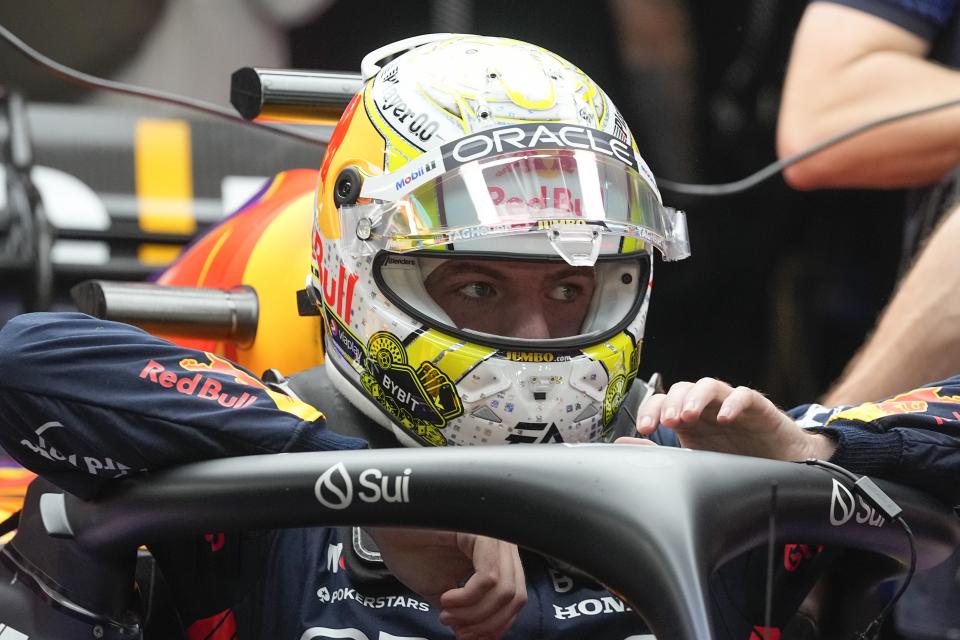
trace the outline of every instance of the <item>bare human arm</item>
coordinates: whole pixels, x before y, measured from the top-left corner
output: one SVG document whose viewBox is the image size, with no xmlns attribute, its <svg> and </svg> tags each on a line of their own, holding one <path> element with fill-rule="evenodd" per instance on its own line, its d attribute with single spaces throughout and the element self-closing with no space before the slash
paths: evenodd
<svg viewBox="0 0 960 640">
<path fill-rule="evenodd" d="M 841 379 L 826 395 L 823 403 L 830 406 L 864 402 L 944 378 L 960 370 L 960 271 L 957 249 L 960 244 L 960 217 L 956 208 L 947 213 L 881 316 L 876 329 L 861 350 L 848 365 Z"/>
<path fill-rule="evenodd" d="M 778 154 L 782 159 L 849 129 L 897 113 L 960 98 L 960 72 L 925 59 L 930 44 L 922 38 L 879 17 L 830 2 L 813 2 L 807 7 L 796 34 L 783 93 L 777 133 Z M 797 189 L 845 187 L 902 188 L 934 183 L 960 162 L 960 106 L 887 125 L 855 137 L 786 169 L 784 176 Z"/>
</svg>

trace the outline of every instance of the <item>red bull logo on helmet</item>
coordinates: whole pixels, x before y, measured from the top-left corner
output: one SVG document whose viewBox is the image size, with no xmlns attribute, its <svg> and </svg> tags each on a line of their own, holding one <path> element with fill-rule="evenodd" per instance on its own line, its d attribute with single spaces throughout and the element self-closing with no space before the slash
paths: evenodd
<svg viewBox="0 0 960 640">
<path fill-rule="evenodd" d="M 523 207 L 522 211 L 526 212 L 529 209 L 549 209 L 568 212 L 577 216 L 583 216 L 580 198 L 574 196 L 570 189 L 562 187 L 553 187 L 551 196 L 547 186 L 540 185 L 539 194 L 528 199 L 516 196 L 508 197 L 503 188 L 491 184 L 488 189 L 492 203 L 496 206 L 503 204 L 509 207 Z"/>
<path fill-rule="evenodd" d="M 312 248 L 312 274 L 318 281 L 323 299 L 327 306 L 348 324 L 350 323 L 354 288 L 359 278 L 357 274 L 349 272 L 341 262 L 336 276 L 324 265 L 324 255 L 322 241 L 318 230 L 314 229 Z"/>
</svg>

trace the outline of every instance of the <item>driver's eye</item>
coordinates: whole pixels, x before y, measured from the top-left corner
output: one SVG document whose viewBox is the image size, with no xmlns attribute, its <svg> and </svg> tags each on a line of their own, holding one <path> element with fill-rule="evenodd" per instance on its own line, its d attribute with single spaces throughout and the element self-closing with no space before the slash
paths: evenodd
<svg viewBox="0 0 960 640">
<path fill-rule="evenodd" d="M 580 293 L 580 288 L 576 286 L 568 284 L 560 284 L 553 288 L 549 293 L 550 298 L 558 301 L 567 302 L 574 300 Z"/>
<path fill-rule="evenodd" d="M 464 295 L 471 298 L 483 298 L 492 297 L 495 293 L 494 288 L 489 284 L 485 282 L 472 282 L 460 288 L 459 292 Z"/>
</svg>

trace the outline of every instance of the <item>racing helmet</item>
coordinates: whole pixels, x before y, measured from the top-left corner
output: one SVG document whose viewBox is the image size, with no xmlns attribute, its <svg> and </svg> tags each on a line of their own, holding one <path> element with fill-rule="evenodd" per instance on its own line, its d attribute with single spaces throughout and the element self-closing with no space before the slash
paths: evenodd
<svg viewBox="0 0 960 640">
<path fill-rule="evenodd" d="M 684 214 L 665 206 L 625 121 L 605 93 L 577 67 L 543 48 L 512 39 L 438 33 L 409 39 L 373 51 L 362 60 L 363 88 L 352 100 L 333 132 L 321 169 L 315 205 L 311 269 L 307 287 L 323 317 L 326 367 L 331 380 L 347 398 L 408 445 L 474 445 L 512 443 L 597 441 L 606 435 L 637 372 L 644 325 L 652 284 L 652 251 L 655 246 L 668 261 L 689 256 Z M 541 324 L 534 332 L 516 328 L 535 316 Z"/>
</svg>

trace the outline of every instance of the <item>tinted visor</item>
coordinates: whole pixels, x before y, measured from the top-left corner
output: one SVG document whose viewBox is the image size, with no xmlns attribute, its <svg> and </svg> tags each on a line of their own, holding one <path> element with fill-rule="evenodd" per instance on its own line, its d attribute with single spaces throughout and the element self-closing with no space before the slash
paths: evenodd
<svg viewBox="0 0 960 640">
<path fill-rule="evenodd" d="M 667 259 L 681 259 L 690 253 L 682 213 L 662 206 L 657 193 L 640 173 L 618 160 L 586 150 L 540 149 L 505 153 L 465 163 L 429 179 L 430 172 L 440 172 L 432 160 L 408 169 L 409 176 L 377 176 L 372 186 L 364 185 L 366 195 L 386 197 L 391 188 L 399 194 L 396 199 L 342 208 L 341 220 L 346 238 L 356 237 L 368 246 L 367 254 L 382 250 L 398 253 L 420 250 L 460 250 L 515 253 L 563 257 L 570 265 L 591 265 L 601 256 L 632 254 L 649 250 L 650 245 L 658 247 Z M 523 241 L 504 243 L 504 239 L 523 235 Z"/>
</svg>

